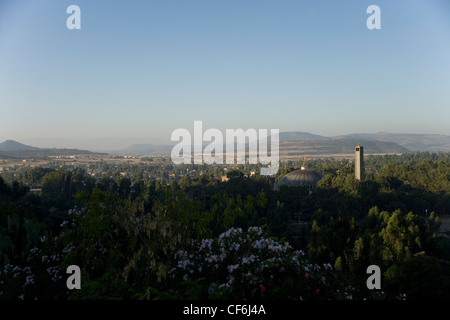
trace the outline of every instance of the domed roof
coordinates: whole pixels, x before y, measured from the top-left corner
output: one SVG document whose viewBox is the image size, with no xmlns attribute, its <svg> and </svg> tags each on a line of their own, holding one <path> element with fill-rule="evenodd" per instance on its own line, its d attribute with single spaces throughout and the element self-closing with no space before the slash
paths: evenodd
<svg viewBox="0 0 450 320">
<path fill-rule="evenodd" d="M 290 186 L 298 186 L 302 185 L 311 186 L 315 186 L 323 177 L 323 175 L 313 170 L 307 170 L 302 168 L 294 171 L 290 172 L 284 176 L 278 181 L 277 186 L 278 187 L 284 184 Z"/>
</svg>

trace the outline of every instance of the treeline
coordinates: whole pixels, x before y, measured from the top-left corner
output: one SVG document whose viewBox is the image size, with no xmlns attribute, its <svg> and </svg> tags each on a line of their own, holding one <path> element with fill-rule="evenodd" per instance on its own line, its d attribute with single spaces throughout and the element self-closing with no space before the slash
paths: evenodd
<svg viewBox="0 0 450 320">
<path fill-rule="evenodd" d="M 378 171 L 369 172 L 364 182 L 355 181 L 352 164 L 348 161 L 328 160 L 312 162 L 307 164 L 325 175 L 311 194 L 306 187 L 283 187 L 278 191 L 272 190 L 276 179 L 259 176 L 245 176 L 241 169 L 228 172 L 229 181 L 221 182 L 218 174 L 186 175 L 180 179 L 133 179 L 128 176 L 109 173 L 97 180 L 78 167 L 74 170 L 34 168 L 21 174 L 20 182 L 6 183 L 0 176 L 0 299 L 97 299 L 120 298 L 136 299 L 173 298 L 223 298 L 227 299 L 288 297 L 322 299 L 399 298 L 449 298 L 449 275 L 450 245 L 447 238 L 439 237 L 439 217 L 450 213 L 450 161 L 447 154 L 419 154 L 415 160 L 406 154 L 402 164 L 397 155 L 392 163 L 385 156 L 366 161 L 385 162 Z M 383 292 L 370 292 L 365 285 L 365 269 L 372 264 L 380 266 L 383 272 Z M 69 291 L 65 285 L 65 268 L 74 263 L 82 268 L 83 290 Z M 41 194 L 31 194 L 25 182 L 42 187 Z M 273 254 L 267 256 L 258 251 L 266 245 Z M 273 278 L 274 267 L 284 271 Z M 280 175 L 294 169 L 286 165 Z M 192 256 L 204 257 L 202 261 L 188 258 Z M 294 284 L 299 277 L 308 279 Z M 240 247 L 245 237 L 247 246 Z M 212 245 L 204 252 L 206 243 Z M 224 254 L 232 250 L 236 255 Z"/>
</svg>

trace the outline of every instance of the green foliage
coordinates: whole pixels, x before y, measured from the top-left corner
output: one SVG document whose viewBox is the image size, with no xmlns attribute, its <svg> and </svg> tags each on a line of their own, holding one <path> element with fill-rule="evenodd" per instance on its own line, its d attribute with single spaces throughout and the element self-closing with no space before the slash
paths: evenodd
<svg viewBox="0 0 450 320">
<path fill-rule="evenodd" d="M 20 174 L 18 180 L 25 184 L 38 187 L 39 186 L 40 186 L 42 180 L 45 175 L 53 171 L 52 169 L 39 166 L 37 167 L 31 168 L 27 170 Z"/>
<path fill-rule="evenodd" d="M 450 243 L 440 229 L 440 217 L 450 212 L 450 161 L 447 154 L 416 153 L 407 155 L 367 157 L 366 168 L 369 172 L 365 181 L 355 181 L 352 164 L 348 160 L 317 159 L 308 161 L 305 166 L 323 173 L 324 177 L 310 195 L 307 188 L 283 187 L 278 191 L 273 190 L 274 180 L 260 176 L 248 177 L 248 172 L 256 169 L 249 165 L 240 165 L 229 173 L 230 181 L 220 182 L 225 166 L 187 165 L 175 166 L 169 162 L 143 161 L 136 165 L 98 163 L 104 176 L 97 180 L 81 168 L 56 170 L 45 168 L 27 169 L 16 176 L 17 181 L 0 179 L 0 299 L 251 299 L 309 298 L 314 299 L 394 299 L 405 296 L 410 299 L 448 298 L 448 274 Z M 367 265 L 379 265 L 383 273 L 383 292 L 369 293 L 365 285 Z M 72 264 L 80 265 L 82 274 L 82 290 L 69 291 L 65 285 L 65 268 Z M 279 177 L 301 163 L 290 162 L 283 165 Z M 298 245 L 307 252 L 296 265 L 293 253 L 299 251 Z M 255 235 L 251 228 L 263 226 L 266 234 Z M 42 187 L 42 195 L 29 193 L 29 187 Z M 262 241 L 272 246 L 257 248 L 251 246 Z M 210 260 L 224 253 L 223 260 Z M 232 233 L 241 229 L 250 231 Z M 226 286 L 230 279 L 234 285 Z"/>
<path fill-rule="evenodd" d="M 406 294 L 407 299 L 418 300 L 446 300 L 450 299 L 450 261 L 424 255 L 420 254 L 416 254 L 403 264 L 395 264 L 388 268 L 385 274 L 385 290 L 389 292 L 402 292 Z"/>
<path fill-rule="evenodd" d="M 411 259 L 412 255 L 421 249 L 420 234 L 418 225 L 414 221 L 415 216 L 411 213 L 403 217 L 399 211 L 395 211 L 388 220 L 387 225 L 380 233 L 380 235 L 383 241 L 382 259 L 387 263 L 397 262 L 401 263 Z"/>
<path fill-rule="evenodd" d="M 308 252 L 311 256 L 312 260 L 324 263 L 327 261 L 332 261 L 338 270 L 347 272 L 354 271 L 353 261 L 356 256 L 360 255 L 360 251 L 363 244 L 358 240 L 357 245 L 356 254 L 354 251 L 354 245 L 357 238 L 358 229 L 353 218 L 339 218 L 335 220 L 331 216 L 327 222 L 326 213 L 319 211 L 315 213 L 315 217 L 319 219 L 320 223 L 315 218 L 312 223 L 310 239 L 308 246 Z"/>
<path fill-rule="evenodd" d="M 70 201 L 72 193 L 71 182 L 72 173 L 63 168 L 56 171 L 47 173 L 42 180 L 42 192 L 43 196 L 51 201 L 54 201 L 54 205 L 65 205 L 66 202 Z"/>
<path fill-rule="evenodd" d="M 167 198 L 163 201 L 157 201 L 153 207 L 152 213 L 148 214 L 143 213 L 143 207 L 138 207 L 131 204 L 128 208 L 128 217 L 124 226 L 127 233 L 127 237 L 132 254 L 124 268 L 123 274 L 126 279 L 139 279 L 146 278 L 147 286 L 155 283 L 159 283 L 166 278 L 170 260 L 176 250 L 185 245 L 191 239 L 195 239 L 208 235 L 209 231 L 207 227 L 211 219 L 211 215 L 207 214 L 201 214 L 199 203 L 189 199 L 185 198 L 183 194 L 173 194 L 168 191 Z M 148 276 L 144 275 L 148 273 L 147 266 L 151 271 Z"/>
<path fill-rule="evenodd" d="M 13 264 L 23 264 L 26 260 L 30 249 L 36 246 L 41 236 L 46 235 L 46 227 L 35 219 L 21 218 L 16 212 L 12 215 L 7 215 L 7 227 L 0 227 L 0 262 L 2 265 Z"/>
<path fill-rule="evenodd" d="M 334 289 L 344 287 L 349 294 L 352 289 L 344 284 L 342 280 L 329 264 L 318 265 L 310 263 L 302 251 L 295 250 L 287 243 L 265 236 L 260 228 L 250 227 L 247 231 L 237 228 L 232 228 L 213 239 L 203 239 L 182 251 L 176 253 L 177 262 L 175 266 L 170 272 L 170 277 L 174 279 L 179 293 L 183 298 L 190 299 L 278 299 L 311 299 L 318 300 L 334 298 L 339 292 Z M 191 290 L 185 292 L 184 288 L 191 286 Z"/>
</svg>

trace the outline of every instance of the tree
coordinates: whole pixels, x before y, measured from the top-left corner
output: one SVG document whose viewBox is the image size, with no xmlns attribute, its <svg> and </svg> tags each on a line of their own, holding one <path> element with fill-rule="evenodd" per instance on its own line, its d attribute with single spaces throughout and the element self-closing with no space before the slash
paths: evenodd
<svg viewBox="0 0 450 320">
<path fill-rule="evenodd" d="M 118 184 L 118 192 L 121 198 L 123 199 L 127 199 L 131 192 L 131 182 L 130 178 L 126 177 L 121 177 Z"/>
<path fill-rule="evenodd" d="M 417 253 L 421 248 L 419 228 L 414 222 L 414 215 L 410 212 L 406 217 L 402 217 L 401 212 L 398 210 L 392 214 L 387 223 L 386 227 L 381 230 L 380 235 L 383 240 L 382 258 L 387 263 L 401 263 L 410 259 L 414 253 Z"/>
<path fill-rule="evenodd" d="M 71 172 L 64 168 L 61 168 L 56 171 L 45 174 L 42 180 L 42 193 L 43 197 L 47 199 L 51 204 L 63 207 L 67 207 L 72 197 Z"/>
</svg>

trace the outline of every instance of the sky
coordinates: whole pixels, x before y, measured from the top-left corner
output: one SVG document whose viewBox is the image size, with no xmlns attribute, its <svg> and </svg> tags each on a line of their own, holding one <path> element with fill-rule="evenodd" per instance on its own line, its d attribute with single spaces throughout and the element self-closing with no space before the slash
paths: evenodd
<svg viewBox="0 0 450 320">
<path fill-rule="evenodd" d="M 317 0 L 95 0 L 0 0 L 0 141 L 10 139 L 40 147 L 71 147 L 102 151 L 119 149 L 135 143 L 168 144 L 173 130 L 184 127 L 192 132 L 194 121 L 202 120 L 204 129 L 278 129 L 282 132 L 299 131 L 329 136 L 345 134 L 387 132 L 395 133 L 450 134 L 450 2 L 445 0 L 355 0 L 351 1 Z M 366 11 L 370 5 L 378 5 L 381 12 L 381 29 L 368 30 L 366 22 L 370 15 Z M 66 23 L 71 14 L 65 11 L 71 5 L 78 5 L 81 11 L 81 29 L 68 30 Z"/>
</svg>

